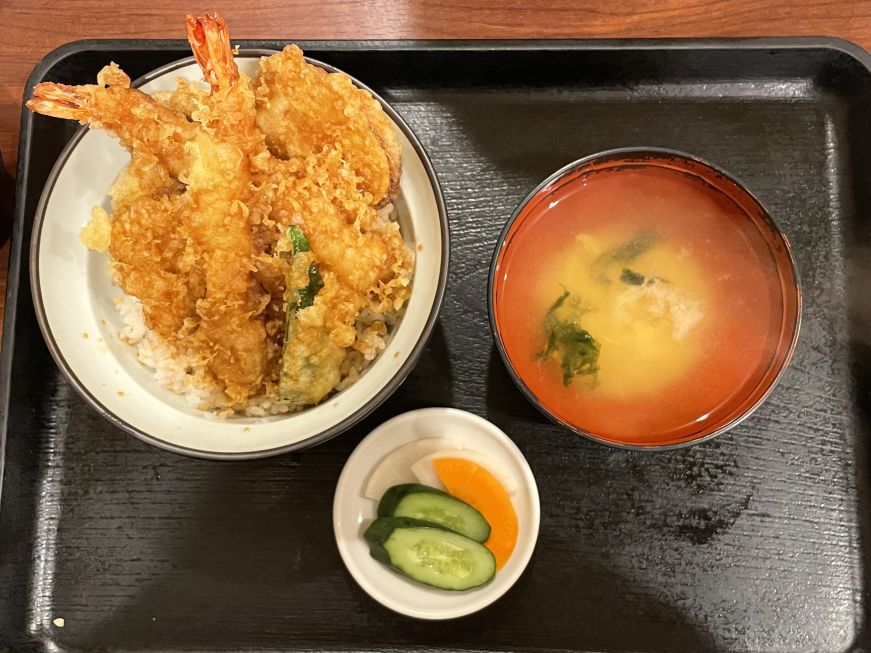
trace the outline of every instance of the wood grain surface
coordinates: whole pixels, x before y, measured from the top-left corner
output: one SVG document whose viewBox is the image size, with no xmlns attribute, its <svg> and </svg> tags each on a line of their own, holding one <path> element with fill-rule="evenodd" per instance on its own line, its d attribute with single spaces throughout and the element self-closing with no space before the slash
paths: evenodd
<svg viewBox="0 0 871 653">
<path fill-rule="evenodd" d="M 341 0 L 262 0 L 254 4 L 214 0 L 205 5 L 175 0 L 135 0 L 122 5 L 101 0 L 68 0 L 63 3 L 25 0 L 0 0 L 0 147 L 7 169 L 14 171 L 17 155 L 20 110 L 26 78 L 37 62 L 51 50 L 67 42 L 87 38 L 183 38 L 183 14 L 208 8 L 225 14 L 236 38 L 329 39 L 408 39 L 574 37 L 601 38 L 636 37 L 724 37 L 778 35 L 827 35 L 847 38 L 867 48 L 871 47 L 871 2 L 859 0 L 626 0 L 617 4 L 600 0 L 508 0 L 488 3 L 465 0 L 375 0 L 368 2 L 348 2 Z M 8 248 L 3 246 L 0 257 L 0 316 L 4 305 Z"/>
</svg>

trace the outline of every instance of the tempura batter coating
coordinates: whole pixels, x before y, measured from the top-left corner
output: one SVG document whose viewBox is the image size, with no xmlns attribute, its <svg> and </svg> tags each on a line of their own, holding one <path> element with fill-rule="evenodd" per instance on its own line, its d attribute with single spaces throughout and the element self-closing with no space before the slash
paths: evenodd
<svg viewBox="0 0 871 653">
<path fill-rule="evenodd" d="M 111 256 L 113 276 L 125 292 L 140 299 L 147 325 L 170 343 L 184 336 L 186 321 L 196 317 L 196 301 L 205 294 L 205 283 L 199 271 L 199 258 L 191 246 L 183 217 L 184 203 L 170 198 L 180 195 L 177 182 L 173 182 L 156 158 L 146 153 L 137 152 L 110 191 L 113 207 L 109 252 Z"/>
<path fill-rule="evenodd" d="M 200 135 L 186 146 L 196 162 L 185 181 L 189 187 L 184 197 L 191 201 L 191 210 L 184 214 L 184 220 L 196 248 L 204 253 L 206 294 L 197 304 L 201 333 L 214 349 L 209 368 L 226 384 L 226 393 L 235 402 L 242 403 L 261 386 L 266 369 L 266 333 L 261 313 L 269 299 L 253 278 L 253 248 L 246 201 L 250 201 L 250 175 L 243 152 L 232 144 L 220 143 L 205 135 Z"/>
<path fill-rule="evenodd" d="M 322 152 L 308 157 L 298 166 L 286 166 L 284 162 L 273 160 L 271 174 L 263 178 L 262 188 L 272 208 L 272 218 L 282 230 L 291 224 L 299 226 L 309 237 L 317 259 L 337 275 L 341 282 L 357 292 L 380 299 L 385 294 L 388 282 L 398 276 L 408 276 L 414 259 L 400 236 L 397 224 L 390 222 L 380 223 L 378 213 L 367 201 L 366 195 L 355 185 L 355 177 L 341 150 L 326 148 Z"/>
<path fill-rule="evenodd" d="M 270 149 L 280 158 L 304 157 L 319 153 L 325 146 L 341 149 L 352 169 L 359 176 L 362 189 L 371 195 L 371 204 L 378 206 L 385 204 L 397 193 L 401 167 L 401 153 L 395 129 L 377 101 L 366 91 L 356 87 L 348 76 L 342 73 L 330 73 L 305 61 L 301 49 L 291 44 L 280 53 L 262 60 L 256 88 L 258 125 L 265 135 Z"/>
</svg>

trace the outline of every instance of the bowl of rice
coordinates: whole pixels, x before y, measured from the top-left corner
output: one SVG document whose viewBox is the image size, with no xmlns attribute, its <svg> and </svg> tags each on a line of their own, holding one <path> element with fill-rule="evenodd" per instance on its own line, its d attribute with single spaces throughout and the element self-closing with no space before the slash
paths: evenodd
<svg viewBox="0 0 871 653">
<path fill-rule="evenodd" d="M 110 207 L 107 194 L 130 161 L 130 154 L 109 133 L 85 127 L 78 130 L 61 154 L 48 179 L 35 216 L 30 259 L 31 284 L 37 318 L 48 348 L 65 377 L 87 402 L 118 427 L 151 444 L 181 454 L 214 459 L 243 459 L 269 456 L 313 446 L 335 436 L 364 418 L 396 390 L 415 365 L 435 324 L 447 281 L 449 234 L 443 197 L 431 164 L 421 144 L 400 115 L 373 92 L 352 78 L 356 85 L 372 93 L 394 125 L 401 149 L 402 167 L 398 192 L 390 203 L 378 208 L 377 221 L 384 226 L 395 222 L 414 261 L 407 283 L 411 291 L 401 306 L 381 311 L 362 309 L 354 323 L 353 347 L 348 347 L 339 367 L 340 380 L 318 404 L 297 409 L 265 393 L 251 397 L 243 407 L 228 412 L 207 382 L 209 362 L 171 346 L 147 326 L 140 300 L 123 292 L 110 273 L 108 255 L 84 247 L 81 238 L 94 206 Z M 202 84 L 202 71 L 192 57 L 165 65 L 132 84 L 148 94 L 173 91 L 179 79 Z M 235 57 L 240 71 L 254 78 L 262 58 L 272 52 L 243 50 Z M 308 59 L 310 63 L 334 73 L 330 66 Z"/>
</svg>

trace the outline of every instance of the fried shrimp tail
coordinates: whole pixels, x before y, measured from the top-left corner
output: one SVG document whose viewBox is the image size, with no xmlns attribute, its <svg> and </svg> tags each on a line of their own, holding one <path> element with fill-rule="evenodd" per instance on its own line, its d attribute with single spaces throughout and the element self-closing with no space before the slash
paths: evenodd
<svg viewBox="0 0 871 653">
<path fill-rule="evenodd" d="M 183 175 L 188 168 L 189 160 L 185 152 L 184 143 L 196 137 L 198 126 L 189 122 L 183 114 L 161 105 L 150 96 L 129 86 L 130 80 L 117 65 L 113 64 L 100 71 L 96 85 L 71 86 L 53 83 L 41 83 L 34 87 L 33 96 L 26 106 L 35 112 L 49 116 L 77 121 L 95 128 L 102 128 L 114 134 L 128 150 L 146 151 L 156 156 L 172 175 L 177 178 Z"/>
<path fill-rule="evenodd" d="M 119 89 L 130 89 L 130 79 L 116 64 L 112 63 L 102 69 L 98 75 L 98 85 L 73 86 L 46 82 L 38 84 L 34 87 L 31 100 L 26 103 L 27 108 L 42 115 L 78 121 L 85 125 L 98 119 L 96 107 L 100 88 L 113 87 Z"/>
<path fill-rule="evenodd" d="M 227 88 L 239 78 L 239 71 L 234 59 L 229 37 L 229 31 L 226 23 L 220 15 L 208 12 L 198 17 L 187 15 L 186 20 L 188 40 L 191 46 L 195 58 L 203 71 L 205 80 L 211 85 L 213 92 L 220 88 Z"/>
<path fill-rule="evenodd" d="M 63 119 L 74 120 L 85 123 L 89 121 L 89 107 L 92 101 L 92 91 L 87 87 L 79 87 L 45 82 L 39 84 L 34 87 L 32 98 L 26 104 L 27 108 L 39 114 Z"/>
<path fill-rule="evenodd" d="M 247 157 L 253 170 L 266 166 L 269 156 L 264 135 L 257 127 L 255 119 L 255 101 L 251 78 L 240 73 L 235 62 L 226 23 L 220 15 L 207 13 L 199 17 L 187 16 L 188 40 L 205 79 L 212 87 L 209 96 L 200 100 L 196 110 L 191 112 L 192 118 L 214 133 L 219 140 L 233 144 L 240 148 Z"/>
</svg>

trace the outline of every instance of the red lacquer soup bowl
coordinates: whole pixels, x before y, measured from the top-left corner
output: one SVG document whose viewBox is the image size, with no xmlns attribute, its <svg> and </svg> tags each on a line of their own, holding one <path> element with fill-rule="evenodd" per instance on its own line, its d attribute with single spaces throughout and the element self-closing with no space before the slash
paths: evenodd
<svg viewBox="0 0 871 653">
<path fill-rule="evenodd" d="M 789 242 L 760 202 L 731 176 L 696 157 L 673 151 L 646 148 L 614 150 L 588 157 L 557 171 L 522 201 L 503 230 L 492 260 L 488 301 L 491 324 L 497 348 L 519 388 L 547 417 L 579 434 L 610 445 L 643 449 L 677 447 L 705 440 L 732 428 L 759 406 L 771 392 L 792 358 L 800 327 L 801 296 L 795 263 Z"/>
</svg>

